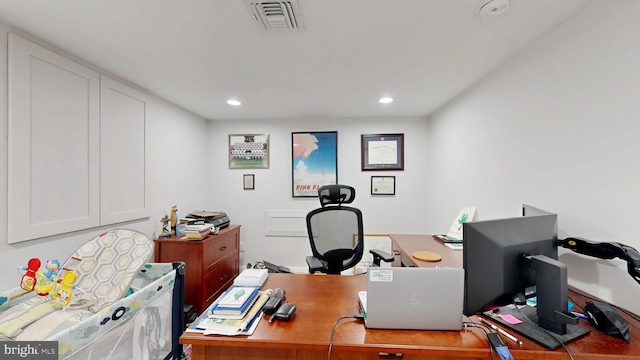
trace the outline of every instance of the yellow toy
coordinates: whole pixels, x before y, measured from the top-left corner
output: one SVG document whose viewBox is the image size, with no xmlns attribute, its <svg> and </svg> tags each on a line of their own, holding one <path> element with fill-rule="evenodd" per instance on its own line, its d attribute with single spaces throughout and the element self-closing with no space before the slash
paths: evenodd
<svg viewBox="0 0 640 360">
<path fill-rule="evenodd" d="M 69 270 L 63 275 L 62 279 L 57 280 L 60 282 L 60 286 L 55 296 L 55 300 L 60 304 L 64 306 L 68 305 L 71 299 L 73 283 L 75 282 L 77 275 L 74 270 Z"/>
<path fill-rule="evenodd" d="M 171 224 L 171 228 L 173 235 L 176 235 L 176 227 L 178 222 L 178 218 L 177 211 L 178 211 L 177 206 L 173 206 L 171 210 L 170 216 Z"/>
<path fill-rule="evenodd" d="M 38 277 L 38 280 L 36 290 L 38 295 L 43 296 L 54 296 L 56 292 L 57 284 L 58 277 L 57 276 L 60 268 L 60 264 L 58 260 L 47 260 L 44 272 L 40 270 L 36 273 Z"/>
</svg>

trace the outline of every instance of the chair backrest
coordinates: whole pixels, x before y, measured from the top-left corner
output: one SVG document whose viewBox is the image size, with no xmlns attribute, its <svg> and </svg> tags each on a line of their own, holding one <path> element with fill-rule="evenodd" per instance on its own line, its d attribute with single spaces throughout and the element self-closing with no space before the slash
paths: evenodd
<svg viewBox="0 0 640 360">
<path fill-rule="evenodd" d="M 346 203 L 351 203 L 355 197 L 355 189 L 349 186 L 341 185 L 328 185 L 320 188 L 318 192 L 322 207 L 311 211 L 307 215 L 307 228 L 313 256 L 324 262 L 325 268 L 319 271 L 329 274 L 337 274 L 356 265 L 362 259 L 364 247 L 363 240 L 363 229 L 362 214 L 359 209 L 342 205 Z"/>
<path fill-rule="evenodd" d="M 323 208 L 327 205 L 335 205 L 340 206 L 344 204 L 352 203 L 355 198 L 355 190 L 353 187 L 344 185 L 327 185 L 319 188 L 318 193 L 319 200 Z"/>
</svg>

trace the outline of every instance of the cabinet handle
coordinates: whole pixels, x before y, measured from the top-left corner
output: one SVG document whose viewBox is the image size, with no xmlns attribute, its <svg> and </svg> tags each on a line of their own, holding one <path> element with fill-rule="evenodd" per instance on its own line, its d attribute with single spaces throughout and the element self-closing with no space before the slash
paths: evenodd
<svg viewBox="0 0 640 360">
<path fill-rule="evenodd" d="M 403 354 L 401 353 L 391 353 L 379 352 L 379 359 L 403 359 Z"/>
<path fill-rule="evenodd" d="M 219 251 L 221 252 L 226 251 L 227 247 L 228 246 L 223 246 L 221 247 L 220 247 Z"/>
<path fill-rule="evenodd" d="M 228 276 L 226 273 L 224 276 L 219 279 L 220 281 L 224 281 Z"/>
</svg>

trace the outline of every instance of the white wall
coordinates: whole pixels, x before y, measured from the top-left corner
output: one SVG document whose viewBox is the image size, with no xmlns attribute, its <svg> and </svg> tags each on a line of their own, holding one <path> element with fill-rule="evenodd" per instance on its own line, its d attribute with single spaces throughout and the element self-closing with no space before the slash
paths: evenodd
<svg viewBox="0 0 640 360">
<path fill-rule="evenodd" d="M 69 56 L 21 32 L 0 24 L 0 70 L 0 96 L 0 272 L 5 275 L 0 277 L 0 290 L 18 286 L 20 276 L 16 270 L 18 266 L 25 265 L 30 258 L 38 256 L 41 260 L 52 259 L 66 260 L 77 247 L 104 231 L 114 227 L 125 227 L 140 231 L 153 239 L 161 232 L 160 218 L 169 212 L 173 204 L 178 206 L 180 217 L 201 204 L 203 199 L 211 199 L 211 174 L 207 169 L 210 155 L 206 152 L 208 139 L 207 133 L 208 121 L 156 97 L 152 97 L 147 109 L 146 138 L 146 153 L 151 215 L 149 219 L 65 234 L 57 236 L 8 245 L 7 240 L 7 146 L 7 32 L 11 30 L 26 37 L 63 55 Z M 118 78 L 78 59 L 73 59 L 116 79 Z"/>
<path fill-rule="evenodd" d="M 265 211 L 299 211 L 305 214 L 309 211 L 321 206 L 317 198 L 291 198 L 291 132 L 338 131 L 338 182 L 356 188 L 356 198 L 352 205 L 363 212 L 364 232 L 369 233 L 422 233 L 426 232 L 426 163 L 427 118 L 383 118 L 353 119 L 337 119 L 262 120 L 236 122 L 228 121 L 212 121 L 210 128 L 211 147 L 207 150 L 211 158 L 215 200 L 210 210 L 225 210 L 233 223 L 241 225 L 241 241 L 246 243 L 246 251 L 241 254 L 241 265 L 263 260 L 290 267 L 306 270 L 305 256 L 311 254 L 308 239 L 304 237 L 265 237 L 264 222 Z M 405 171 L 361 171 L 361 134 L 404 133 L 405 149 Z M 270 134 L 270 169 L 228 169 L 228 134 Z M 370 183 L 372 175 L 396 176 L 396 196 L 371 196 Z M 242 174 L 255 174 L 255 190 L 243 190 Z"/>
<path fill-rule="evenodd" d="M 518 216 L 522 202 L 558 213 L 560 237 L 576 236 L 597 241 L 621 242 L 640 249 L 637 214 L 638 209 L 640 168 L 636 157 L 640 152 L 638 115 L 640 111 L 640 49 L 637 45 L 639 1 L 619 1 L 612 7 L 608 1 L 594 1 L 579 13 L 526 49 L 431 117 L 429 126 L 428 173 L 445 173 L 449 176 L 428 176 L 428 218 L 432 228 L 450 221 L 450 213 L 469 205 L 478 206 L 480 219 Z M 571 284 L 636 313 L 640 313 L 640 286 L 626 273 L 626 262 L 619 260 L 610 261 L 584 257 L 562 249 L 560 259 L 567 264 Z"/>
</svg>

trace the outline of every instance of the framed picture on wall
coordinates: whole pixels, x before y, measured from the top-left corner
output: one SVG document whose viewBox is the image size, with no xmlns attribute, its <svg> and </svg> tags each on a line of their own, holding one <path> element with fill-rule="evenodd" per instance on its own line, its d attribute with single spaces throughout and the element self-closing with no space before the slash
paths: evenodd
<svg viewBox="0 0 640 360">
<path fill-rule="evenodd" d="M 361 137 L 361 170 L 404 170 L 404 134 L 363 134 Z"/>
<path fill-rule="evenodd" d="M 292 197 L 317 197 L 319 187 L 326 185 L 337 184 L 337 131 L 330 132 L 292 132 Z"/>
<path fill-rule="evenodd" d="M 269 134 L 229 134 L 229 168 L 247 169 L 258 168 L 269 168 Z"/>
<path fill-rule="evenodd" d="M 246 190 L 254 190 L 255 188 L 255 178 L 254 174 L 244 174 L 243 177 L 243 189 Z"/>
<path fill-rule="evenodd" d="M 395 195 L 395 176 L 371 176 L 371 195 Z"/>
</svg>

